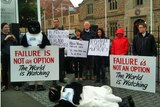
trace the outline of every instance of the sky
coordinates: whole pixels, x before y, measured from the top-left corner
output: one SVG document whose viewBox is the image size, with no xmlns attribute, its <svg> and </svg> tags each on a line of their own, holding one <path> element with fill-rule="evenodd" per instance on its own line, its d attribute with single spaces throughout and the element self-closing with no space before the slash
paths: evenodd
<svg viewBox="0 0 160 107">
<path fill-rule="evenodd" d="M 78 3 L 79 4 L 84 0 L 70 0 L 75 7 L 78 7 Z"/>
</svg>

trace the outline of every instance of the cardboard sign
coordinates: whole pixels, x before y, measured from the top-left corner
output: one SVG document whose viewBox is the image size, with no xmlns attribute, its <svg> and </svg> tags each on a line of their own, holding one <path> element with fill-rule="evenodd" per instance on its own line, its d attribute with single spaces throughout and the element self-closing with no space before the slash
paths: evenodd
<svg viewBox="0 0 160 107">
<path fill-rule="evenodd" d="M 11 66 L 11 80 L 12 82 L 21 81 L 33 81 L 50 80 L 58 80 L 59 78 L 59 47 L 51 46 L 46 46 L 45 49 L 41 49 L 37 46 L 30 46 L 27 48 L 25 48 L 21 46 L 11 46 L 10 62 Z"/>
<path fill-rule="evenodd" d="M 64 48 L 68 46 L 69 35 L 69 31 L 67 30 L 48 30 L 48 38 L 51 44 L 55 46 L 60 46 L 58 47 Z"/>
<path fill-rule="evenodd" d="M 67 56 L 72 57 L 79 57 L 86 58 L 87 56 L 88 45 L 88 41 L 74 40 L 69 40 L 67 51 Z"/>
<path fill-rule="evenodd" d="M 152 57 L 138 56 L 130 56 L 120 55 L 122 56 L 115 55 L 111 55 L 110 58 L 110 72 L 111 82 L 111 86 L 123 88 L 129 89 L 142 91 L 151 92 L 155 93 L 156 85 L 156 57 Z"/>
<path fill-rule="evenodd" d="M 108 39 L 91 39 L 89 43 L 88 55 L 99 56 L 108 56 L 109 54 L 110 40 Z"/>
</svg>

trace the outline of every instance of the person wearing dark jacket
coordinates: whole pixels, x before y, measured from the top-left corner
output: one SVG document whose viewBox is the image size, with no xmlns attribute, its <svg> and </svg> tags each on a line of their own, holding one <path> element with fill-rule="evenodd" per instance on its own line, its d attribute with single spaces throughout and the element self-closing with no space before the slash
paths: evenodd
<svg viewBox="0 0 160 107">
<path fill-rule="evenodd" d="M 102 80 L 102 84 L 105 84 L 106 83 L 105 76 L 106 72 L 105 74 L 106 71 L 105 70 L 106 63 L 107 65 L 108 57 L 106 56 L 95 56 L 94 59 L 95 61 L 96 75 L 97 78 L 95 82 L 96 83 L 100 82 L 100 80 Z M 104 30 L 102 28 L 98 28 L 96 32 L 96 36 L 95 39 L 107 39 L 105 36 Z"/>
<path fill-rule="evenodd" d="M 59 48 L 59 82 L 63 83 L 67 83 L 64 81 L 65 75 L 65 63 L 64 65 L 65 61 L 64 52 L 64 48 Z M 57 18 L 53 20 L 53 23 L 54 27 L 49 29 L 56 30 L 64 30 L 63 26 L 61 27 L 59 27 L 60 22 L 59 19 L 57 19 Z M 56 81 L 53 81 L 53 85 L 56 85 L 57 84 Z"/>
<path fill-rule="evenodd" d="M 83 73 L 85 73 L 84 76 L 86 76 L 85 79 L 95 79 L 93 75 L 93 71 L 94 61 L 92 60 L 94 60 L 93 56 L 87 56 L 86 63 L 86 70 L 88 70 Z M 82 38 L 83 40 L 90 41 L 90 39 L 94 39 L 95 37 L 95 32 L 91 29 L 90 28 L 90 23 L 87 21 L 85 21 L 84 24 L 84 28 L 82 32 Z"/>
<path fill-rule="evenodd" d="M 82 62 L 83 59 L 81 58 L 74 58 L 73 60 L 74 66 L 75 72 L 74 70 L 75 74 L 75 79 L 78 80 L 82 80 L 82 73 L 83 69 Z M 75 32 L 76 36 L 70 39 L 78 40 L 82 40 L 81 35 L 82 37 L 81 32 L 81 30 L 80 29 L 76 29 Z"/>
<path fill-rule="evenodd" d="M 147 25 L 144 23 L 140 23 L 138 27 L 139 31 L 139 33 L 134 37 L 133 42 L 133 55 L 146 56 L 157 56 L 157 50 L 156 43 L 154 37 L 154 36 L 147 32 Z"/>
<path fill-rule="evenodd" d="M 9 73 L 7 72 L 10 72 L 10 46 L 12 46 L 17 45 L 17 41 L 15 36 L 13 34 L 9 33 L 10 31 L 9 26 L 8 24 L 4 22 L 4 23 L 1 24 L 1 58 L 2 70 L 1 68 L 2 76 L 2 84 L 1 91 L 5 91 L 8 87 L 9 76 L 8 75 Z"/>
</svg>

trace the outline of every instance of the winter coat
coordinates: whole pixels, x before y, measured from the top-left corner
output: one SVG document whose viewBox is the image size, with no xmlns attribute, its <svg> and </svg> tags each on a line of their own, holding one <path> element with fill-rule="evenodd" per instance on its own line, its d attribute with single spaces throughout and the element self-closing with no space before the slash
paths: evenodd
<svg viewBox="0 0 160 107">
<path fill-rule="evenodd" d="M 85 40 L 89 41 L 90 39 L 94 39 L 96 35 L 94 31 L 90 29 L 89 32 L 86 32 L 84 29 L 82 32 L 82 39 Z"/>
<path fill-rule="evenodd" d="M 143 38 L 142 34 L 139 33 L 134 37 L 133 42 L 133 55 L 148 56 L 156 56 L 157 54 L 157 49 L 155 40 L 153 35 L 150 34 L 146 32 L 146 34 Z"/>
<path fill-rule="evenodd" d="M 111 54 L 116 55 L 127 55 L 128 54 L 129 44 L 128 39 L 126 37 L 122 36 L 119 37 L 118 35 L 116 38 L 112 40 L 111 50 Z"/>
<path fill-rule="evenodd" d="M 2 55 L 5 54 L 6 55 L 10 55 L 10 46 L 17 45 L 17 41 L 13 41 L 12 39 L 4 40 L 7 35 L 8 34 L 4 34 L 2 31 L 1 33 L 1 49 Z"/>
</svg>

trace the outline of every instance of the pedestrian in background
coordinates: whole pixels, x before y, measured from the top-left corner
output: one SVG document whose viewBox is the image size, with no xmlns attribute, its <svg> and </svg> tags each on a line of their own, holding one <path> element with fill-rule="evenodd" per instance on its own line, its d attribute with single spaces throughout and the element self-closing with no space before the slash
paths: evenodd
<svg viewBox="0 0 160 107">
<path fill-rule="evenodd" d="M 12 34 L 11 35 L 8 23 L 5 23 L 5 22 L 1 24 L 1 62 L 2 66 L 1 70 L 2 76 L 2 84 L 1 91 L 4 91 L 8 89 L 9 83 L 8 85 L 10 77 L 10 75 L 9 77 L 10 71 L 10 46 L 12 46 L 17 45 L 17 41 L 16 37 Z"/>
<path fill-rule="evenodd" d="M 124 29 L 122 28 L 118 28 L 116 31 L 116 37 L 112 40 L 111 49 L 111 54 L 114 55 L 127 55 L 128 54 L 129 44 L 128 38 L 124 37 Z"/>
<path fill-rule="evenodd" d="M 139 31 L 139 33 L 134 37 L 133 42 L 133 55 L 146 56 L 156 56 L 157 54 L 157 48 L 154 36 L 151 34 L 147 32 L 147 25 L 144 23 L 140 23 L 138 27 Z"/>
</svg>

